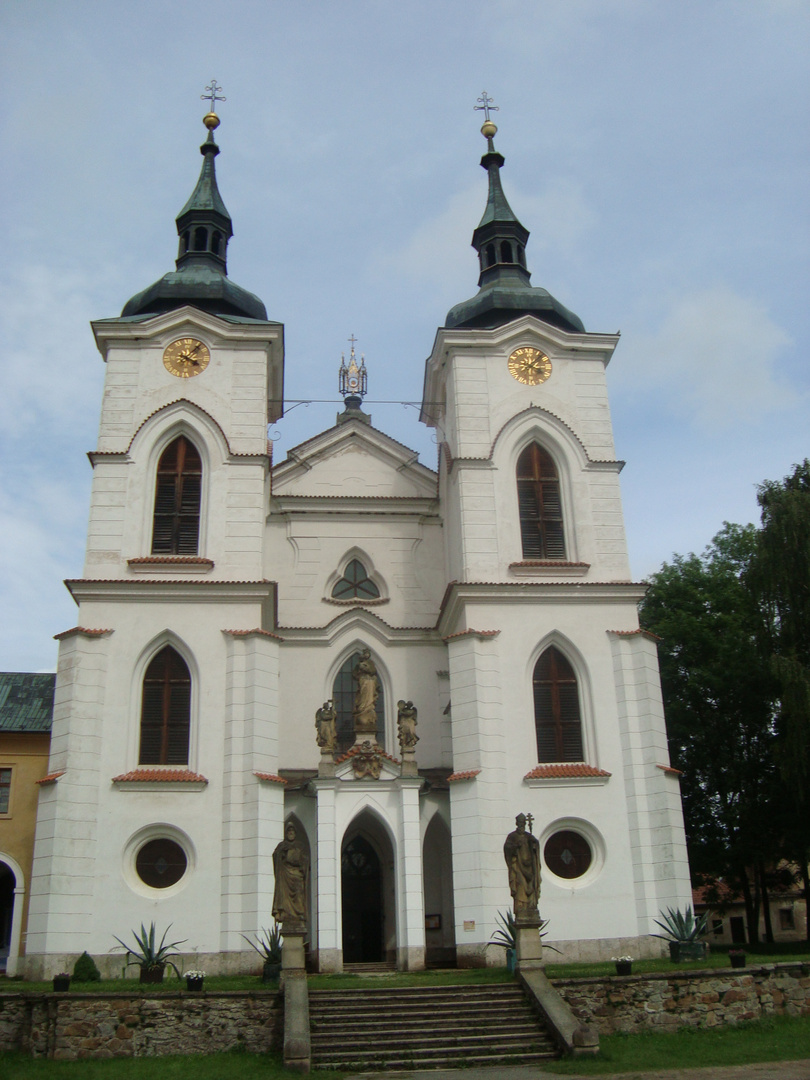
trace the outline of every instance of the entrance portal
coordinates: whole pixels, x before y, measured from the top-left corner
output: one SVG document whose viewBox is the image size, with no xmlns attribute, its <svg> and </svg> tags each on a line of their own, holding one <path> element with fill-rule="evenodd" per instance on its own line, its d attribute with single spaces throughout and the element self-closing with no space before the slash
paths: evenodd
<svg viewBox="0 0 810 1080">
<path fill-rule="evenodd" d="M 343 846 L 341 861 L 343 930 L 343 963 L 373 963 L 383 961 L 383 904 L 382 869 L 379 856 L 371 844 L 363 835 L 357 834 Z"/>
<path fill-rule="evenodd" d="M 10 952 L 15 894 L 16 878 L 9 866 L 4 863 L 0 862 L 0 972 L 6 972 Z"/>
</svg>

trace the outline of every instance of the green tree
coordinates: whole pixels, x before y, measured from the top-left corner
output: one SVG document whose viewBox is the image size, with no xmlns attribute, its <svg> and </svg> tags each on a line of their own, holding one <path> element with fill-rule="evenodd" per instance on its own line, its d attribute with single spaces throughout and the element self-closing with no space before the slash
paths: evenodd
<svg viewBox="0 0 810 1080">
<path fill-rule="evenodd" d="M 760 609 L 744 581 L 757 548 L 757 528 L 726 524 L 702 555 L 676 556 L 651 578 L 649 589 L 640 609 L 642 624 L 660 638 L 659 657 L 672 764 L 683 772 L 682 787 L 686 832 L 693 875 L 698 880 L 722 878 L 745 897 L 751 941 L 757 938 L 760 893 L 766 864 L 773 861 L 780 833 L 777 769 L 774 760 L 773 682 L 768 665 L 761 660 Z"/>
<path fill-rule="evenodd" d="M 783 801 L 788 807 L 786 835 L 793 860 L 801 867 L 805 899 L 810 917 L 810 879 L 808 875 L 810 856 L 810 461 L 806 459 L 781 481 L 768 481 L 759 486 L 758 497 L 762 523 L 748 580 L 761 605 L 764 618 L 764 645 L 779 697 L 777 758 L 783 783 Z M 810 937 L 810 921 L 808 917 L 808 941 Z"/>
</svg>

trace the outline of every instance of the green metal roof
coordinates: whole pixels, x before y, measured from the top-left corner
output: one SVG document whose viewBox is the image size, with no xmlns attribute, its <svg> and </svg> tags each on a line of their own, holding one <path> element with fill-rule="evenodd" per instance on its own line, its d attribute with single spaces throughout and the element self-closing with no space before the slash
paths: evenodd
<svg viewBox="0 0 810 1080">
<path fill-rule="evenodd" d="M 13 732 L 49 732 L 52 726 L 54 694 L 56 674 L 49 673 L 0 672 L 0 731 Z"/>
</svg>

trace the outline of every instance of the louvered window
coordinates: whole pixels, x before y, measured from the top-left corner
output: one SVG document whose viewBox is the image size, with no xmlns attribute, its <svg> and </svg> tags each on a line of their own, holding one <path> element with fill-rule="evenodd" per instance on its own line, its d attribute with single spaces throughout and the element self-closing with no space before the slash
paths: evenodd
<svg viewBox="0 0 810 1080">
<path fill-rule="evenodd" d="M 196 555 L 198 550 L 202 470 L 200 455 L 191 442 L 181 435 L 165 449 L 158 463 L 152 547 L 152 553 L 164 555 Z"/>
<path fill-rule="evenodd" d="M 549 452 L 533 442 L 522 452 L 518 461 L 517 472 L 518 505 L 521 530 L 523 559 L 562 559 L 566 557 L 560 487 L 556 468 Z"/>
<path fill-rule="evenodd" d="M 143 685 L 140 739 L 139 764 L 188 765 L 190 717 L 191 687 L 190 672 L 184 660 L 172 647 L 166 646 L 152 659 L 145 673 Z"/>
<path fill-rule="evenodd" d="M 534 703 L 538 758 L 539 763 L 562 762 L 575 762 L 583 760 L 583 747 L 578 688 L 575 674 L 568 660 L 554 647 L 550 647 L 541 655 L 535 667 L 533 679 Z"/>
<path fill-rule="evenodd" d="M 349 562 L 343 577 L 335 585 L 332 591 L 332 597 L 336 599 L 371 599 L 380 597 L 379 590 L 375 583 L 370 579 L 364 566 L 359 560 L 354 559 Z"/>
<path fill-rule="evenodd" d="M 337 713 L 337 752 L 346 752 L 355 742 L 354 715 L 353 711 L 358 685 L 351 673 L 361 657 L 360 652 L 355 652 L 341 667 L 334 682 L 333 693 L 334 706 Z M 377 719 L 376 742 L 384 748 L 384 701 L 383 688 L 378 675 L 377 681 L 378 695 L 375 704 Z"/>
</svg>

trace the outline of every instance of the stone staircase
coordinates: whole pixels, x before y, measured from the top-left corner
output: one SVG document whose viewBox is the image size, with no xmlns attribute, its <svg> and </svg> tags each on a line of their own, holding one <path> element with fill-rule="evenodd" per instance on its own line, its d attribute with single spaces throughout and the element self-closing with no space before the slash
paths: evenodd
<svg viewBox="0 0 810 1080">
<path fill-rule="evenodd" d="M 436 987 L 376 988 L 309 992 L 312 1068 L 363 1071 L 390 1069 L 439 1069 L 499 1064 L 520 1065 L 557 1058 L 559 1052 L 517 983 Z"/>
</svg>

